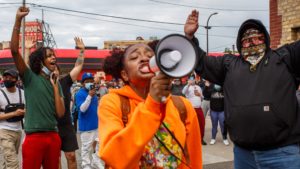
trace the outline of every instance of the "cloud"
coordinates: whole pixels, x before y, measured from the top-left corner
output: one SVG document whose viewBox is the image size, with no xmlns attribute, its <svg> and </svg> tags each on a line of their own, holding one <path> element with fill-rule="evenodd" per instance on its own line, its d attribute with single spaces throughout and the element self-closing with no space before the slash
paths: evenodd
<svg viewBox="0 0 300 169">
<path fill-rule="evenodd" d="M 152 36 L 156 36 L 160 38 L 171 33 L 183 33 L 183 26 L 161 24 L 115 19 L 104 17 L 87 15 L 49 9 L 44 10 L 45 21 L 49 23 L 56 42 L 59 48 L 74 48 L 73 36 L 81 36 L 84 38 L 86 45 L 93 46 L 103 47 L 103 41 L 108 40 L 134 40 L 137 36 L 141 36 L 146 39 Z M 192 9 L 187 7 L 169 5 L 152 2 L 148 0 L 106 0 L 106 1 L 92 0 L 26 0 L 30 2 L 43 5 L 89 12 L 116 16 L 168 22 L 185 23 L 186 18 Z M 254 0 L 250 1 L 246 0 L 228 0 L 224 1 L 220 0 L 183 0 L 179 1 L 163 0 L 162 1 L 199 6 L 214 8 L 239 9 L 269 9 L 269 1 Z M 269 25 L 269 12 L 241 12 L 219 11 L 218 15 L 212 17 L 209 23 L 210 25 L 227 26 L 239 26 L 245 20 L 249 18 L 256 18 L 261 20 L 265 25 Z M 229 36 L 231 37 L 209 36 L 209 42 L 210 50 L 223 51 L 225 47 L 230 47 L 234 44 L 238 28 L 233 28 L 215 27 L 209 30 L 209 35 L 216 35 Z M 12 5 L 8 8 L 1 8 L 5 5 L 0 5 L 0 11 L 1 19 L 0 23 L 1 37 L 0 41 L 9 40 L 10 38 L 15 16 L 13 11 L 17 11 L 17 7 Z M 205 25 L 209 15 L 216 11 L 203 9 L 197 9 L 201 12 L 199 20 L 201 25 Z M 35 7 L 31 9 L 30 15 L 25 19 L 30 20 L 41 19 L 41 9 Z M 197 36 L 199 38 L 201 46 L 206 50 L 206 29 L 199 28 Z M 66 13 L 90 18 L 91 19 L 61 14 Z M 11 2 L 11 0 L 1 0 L 4 2 Z M 119 23 L 111 23 L 113 22 L 121 22 Z"/>
</svg>

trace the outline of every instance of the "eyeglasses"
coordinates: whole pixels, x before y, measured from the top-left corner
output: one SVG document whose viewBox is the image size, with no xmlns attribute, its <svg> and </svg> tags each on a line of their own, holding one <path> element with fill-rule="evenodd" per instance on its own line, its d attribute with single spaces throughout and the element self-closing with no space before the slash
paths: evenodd
<svg viewBox="0 0 300 169">
<path fill-rule="evenodd" d="M 251 46 L 254 45 L 259 45 L 264 43 L 265 41 L 265 40 L 264 36 L 259 36 L 261 37 L 253 37 L 246 39 L 242 41 L 242 47 L 246 48 Z"/>
</svg>

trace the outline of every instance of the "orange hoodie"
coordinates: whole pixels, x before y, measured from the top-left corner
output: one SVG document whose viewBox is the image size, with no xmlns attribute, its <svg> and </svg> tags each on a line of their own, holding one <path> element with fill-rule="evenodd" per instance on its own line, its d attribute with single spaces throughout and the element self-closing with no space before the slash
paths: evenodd
<svg viewBox="0 0 300 169">
<path fill-rule="evenodd" d="M 100 147 L 99 154 L 102 160 L 104 160 L 107 165 L 114 169 L 139 169 L 139 162 L 144 151 L 145 147 L 157 131 L 161 123 L 160 103 L 156 102 L 149 94 L 145 101 L 133 91 L 128 85 L 120 89 L 111 89 L 108 95 L 103 96 L 98 107 L 99 127 L 99 131 Z M 186 127 L 182 122 L 178 111 L 169 96 L 166 101 L 166 115 L 163 121 L 170 125 L 168 127 L 183 147 L 187 143 L 190 160 L 190 168 L 195 169 L 202 169 L 202 157 L 201 136 L 196 113 L 190 102 L 186 99 L 182 97 L 187 110 Z M 125 128 L 122 119 L 121 105 L 119 95 L 125 96 L 129 98 L 131 112 L 128 115 L 128 122 Z M 184 169 L 189 168 L 181 162 L 179 169 Z"/>
</svg>

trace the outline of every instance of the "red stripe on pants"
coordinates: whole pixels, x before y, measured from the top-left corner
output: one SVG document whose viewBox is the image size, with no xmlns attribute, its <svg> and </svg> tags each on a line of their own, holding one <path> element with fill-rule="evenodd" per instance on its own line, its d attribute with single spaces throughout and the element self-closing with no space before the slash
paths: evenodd
<svg viewBox="0 0 300 169">
<path fill-rule="evenodd" d="M 202 140 L 204 138 L 205 124 L 205 119 L 204 114 L 201 108 L 194 108 L 196 112 L 198 120 L 198 121 L 200 128 L 201 136 Z"/>
<path fill-rule="evenodd" d="M 26 134 L 25 140 L 23 144 L 22 145 L 22 150 L 23 164 L 22 162 L 23 169 L 40 169 L 42 165 L 44 169 L 58 169 L 59 163 L 60 154 L 61 142 L 60 138 L 57 132 L 40 132 L 38 133 Z"/>
</svg>

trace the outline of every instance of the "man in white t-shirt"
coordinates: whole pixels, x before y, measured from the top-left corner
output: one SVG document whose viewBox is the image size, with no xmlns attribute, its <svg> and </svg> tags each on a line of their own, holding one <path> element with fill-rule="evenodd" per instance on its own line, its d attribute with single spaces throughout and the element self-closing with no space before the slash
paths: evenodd
<svg viewBox="0 0 300 169">
<path fill-rule="evenodd" d="M 190 76 L 188 80 L 188 84 L 183 88 L 182 92 L 185 96 L 192 104 L 192 105 L 197 113 L 198 121 L 200 128 L 202 140 L 202 145 L 206 145 L 207 143 L 202 139 L 204 138 L 205 120 L 204 115 L 201 106 L 202 100 L 203 94 L 202 96 L 202 91 L 200 87 L 201 86 L 196 85 L 194 76 Z"/>
<path fill-rule="evenodd" d="M 0 147 L 2 151 L 4 157 L 3 166 L 4 168 L 15 169 L 19 169 L 18 152 L 20 146 L 22 126 L 21 121 L 16 121 L 11 118 L 19 117 L 24 115 L 25 111 L 24 109 L 18 109 L 11 112 L 5 113 L 6 106 L 10 103 L 11 104 L 18 104 L 20 103 L 24 104 L 24 92 L 22 89 L 16 88 L 16 83 L 18 79 L 18 72 L 12 69 L 10 69 L 5 71 L 3 75 L 3 79 L 4 87 L 0 91 Z"/>
</svg>

